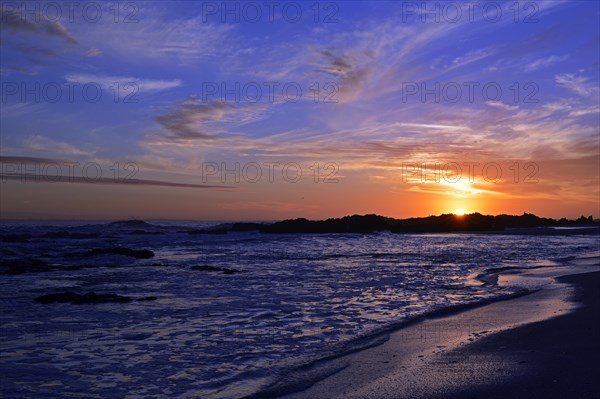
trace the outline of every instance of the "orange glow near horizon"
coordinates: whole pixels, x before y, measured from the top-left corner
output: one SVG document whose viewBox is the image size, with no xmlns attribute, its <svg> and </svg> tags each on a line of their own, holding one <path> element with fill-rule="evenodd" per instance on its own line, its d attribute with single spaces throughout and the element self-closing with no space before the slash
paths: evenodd
<svg viewBox="0 0 600 399">
<path fill-rule="evenodd" d="M 102 21 L 66 17 L 66 11 L 47 19 L 28 21 L 25 1 L 16 1 L 7 10 L 11 19 L 0 27 L 0 77 L 10 76 L 0 98 L 0 220 L 119 220 L 123 219 L 166 220 L 267 221 L 301 218 L 313 220 L 372 214 L 401 219 L 445 215 L 521 215 L 526 213 L 552 219 L 600 218 L 600 80 L 597 74 L 600 1 L 531 1 L 514 8 L 520 2 L 498 2 L 489 20 L 486 6 L 428 15 L 444 2 L 415 1 L 400 25 L 397 2 L 336 2 L 334 12 L 297 1 L 296 19 L 232 15 L 224 2 L 213 2 L 211 12 L 202 16 L 204 5 L 170 7 L 167 13 L 158 2 L 135 2 L 143 18 L 131 24 L 110 23 L 111 6 L 106 2 Z M 574 34 L 553 35 L 556 26 Z M 531 16 L 536 23 L 522 23 Z"/>
</svg>

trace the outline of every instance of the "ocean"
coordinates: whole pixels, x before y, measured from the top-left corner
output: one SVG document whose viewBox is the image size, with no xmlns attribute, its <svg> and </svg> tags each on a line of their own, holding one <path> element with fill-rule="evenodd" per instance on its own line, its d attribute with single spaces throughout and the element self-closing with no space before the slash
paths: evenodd
<svg viewBox="0 0 600 399">
<path fill-rule="evenodd" d="M 599 235 L 405 234 L 270 234 L 254 232 L 199 235 L 197 230 L 217 222 L 173 222 L 157 221 L 147 223 L 1 222 L 0 319 L 0 397 L 165 397 L 236 398 L 252 395 L 293 375 L 295 371 L 314 362 L 372 345 L 389 331 L 427 314 L 466 305 L 501 299 L 536 287 L 498 284 L 484 277 L 501 270 L 557 266 L 575 258 L 598 254 Z M 40 303 L 36 297 L 62 292 L 112 294 L 129 298 L 125 303 Z M 109 249 L 152 250 L 154 257 L 137 256 Z"/>
</svg>

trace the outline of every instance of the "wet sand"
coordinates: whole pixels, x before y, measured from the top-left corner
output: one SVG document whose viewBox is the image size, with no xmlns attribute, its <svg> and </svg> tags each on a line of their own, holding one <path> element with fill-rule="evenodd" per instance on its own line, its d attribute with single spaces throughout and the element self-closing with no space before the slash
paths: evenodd
<svg viewBox="0 0 600 399">
<path fill-rule="evenodd" d="M 586 262 L 572 267 L 548 268 L 524 273 L 530 277 L 552 281 L 541 290 L 525 296 L 493 303 L 448 316 L 425 320 L 392 333 L 384 344 L 320 364 L 307 371 L 305 376 L 295 376 L 301 381 L 327 370 L 340 370 L 310 386 L 305 383 L 304 390 L 283 396 L 287 399 L 310 398 L 557 398 L 600 398 L 600 392 L 600 312 L 600 270 Z M 509 278 L 501 276 L 500 280 L 511 282 Z M 561 274 L 569 276 L 550 278 Z M 597 265 L 597 258 L 591 262 Z"/>
</svg>

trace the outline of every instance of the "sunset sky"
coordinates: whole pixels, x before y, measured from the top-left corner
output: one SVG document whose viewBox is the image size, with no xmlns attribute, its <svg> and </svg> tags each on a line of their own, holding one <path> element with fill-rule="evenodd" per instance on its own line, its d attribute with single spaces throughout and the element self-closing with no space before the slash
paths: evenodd
<svg viewBox="0 0 600 399">
<path fill-rule="evenodd" d="M 272 10 L 263 2 L 133 2 L 120 3 L 83 2 L 70 9 L 65 3 L 2 2 L 0 76 L 2 80 L 0 153 L 2 157 L 1 218 L 170 219 L 270 220 L 295 217 L 321 218 L 370 213 L 402 218 L 462 211 L 490 214 L 529 212 L 548 217 L 600 216 L 600 109 L 599 105 L 600 3 L 593 1 L 482 2 L 468 8 L 461 2 L 281 2 Z"/>
</svg>

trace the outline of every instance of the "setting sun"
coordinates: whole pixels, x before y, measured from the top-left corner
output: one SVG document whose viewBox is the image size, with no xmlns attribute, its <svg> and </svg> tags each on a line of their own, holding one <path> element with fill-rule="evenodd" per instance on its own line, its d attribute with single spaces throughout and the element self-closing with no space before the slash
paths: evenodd
<svg viewBox="0 0 600 399">
<path fill-rule="evenodd" d="M 461 216 L 466 215 L 464 214 L 467 212 L 462 209 L 458 209 L 454 211 L 453 214 L 457 216 Z"/>
</svg>

